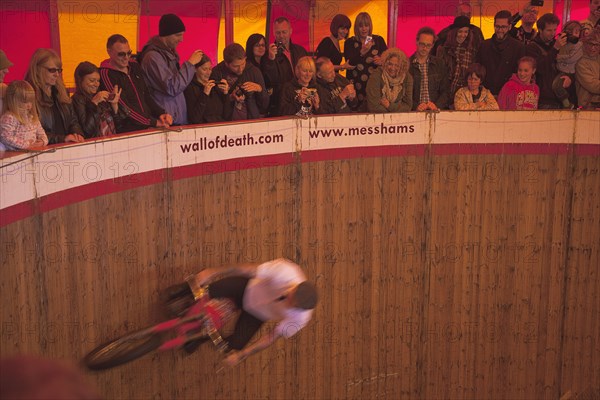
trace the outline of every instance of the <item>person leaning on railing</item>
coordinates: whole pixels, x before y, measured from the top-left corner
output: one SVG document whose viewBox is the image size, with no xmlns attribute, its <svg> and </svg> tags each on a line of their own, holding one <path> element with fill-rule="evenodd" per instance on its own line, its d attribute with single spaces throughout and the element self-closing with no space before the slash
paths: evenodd
<svg viewBox="0 0 600 400">
<path fill-rule="evenodd" d="M 116 126 L 124 118 L 119 112 L 119 102 L 121 91 L 118 87 L 114 87 L 112 92 L 104 91 L 99 91 L 100 77 L 97 66 L 89 62 L 85 61 L 77 66 L 74 74 L 76 86 L 76 92 L 72 95 L 73 106 L 78 119 L 85 133 L 85 138 L 99 137 L 111 135 L 118 133 Z"/>
<path fill-rule="evenodd" d="M 474 63 L 469 66 L 465 72 L 465 79 L 467 82 L 467 86 L 461 88 L 456 92 L 454 102 L 455 110 L 461 111 L 482 110 L 498 110 L 499 108 L 498 104 L 492 93 L 489 90 L 482 86 L 482 82 L 485 80 L 486 68 L 480 64 Z"/>
<path fill-rule="evenodd" d="M 195 77 L 184 92 L 188 113 L 188 119 L 190 124 L 196 124 L 225 121 L 227 112 L 227 99 L 229 86 L 226 80 L 218 81 L 211 79 L 212 65 L 210 58 L 203 54 L 201 61 L 195 65 L 196 71 Z"/>
<path fill-rule="evenodd" d="M 409 62 L 407 56 L 402 50 L 395 48 L 389 48 L 381 55 L 382 66 L 374 71 L 370 76 L 367 85 L 367 103 L 368 111 L 376 113 L 397 112 L 407 112 L 411 110 L 413 104 L 412 103 L 413 80 L 409 72 Z"/>
<path fill-rule="evenodd" d="M 51 49 L 40 48 L 35 51 L 31 59 L 25 78 L 32 86 L 36 93 L 36 98 L 40 121 L 49 139 L 49 143 L 74 142 L 80 142 L 84 141 L 83 131 L 76 117 L 71 100 L 65 88 L 62 76 L 62 63 L 56 52 Z"/>
</svg>

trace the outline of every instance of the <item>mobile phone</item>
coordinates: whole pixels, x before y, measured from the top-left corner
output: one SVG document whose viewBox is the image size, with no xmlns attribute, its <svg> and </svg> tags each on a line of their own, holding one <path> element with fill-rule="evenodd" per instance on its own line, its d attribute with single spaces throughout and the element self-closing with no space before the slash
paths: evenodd
<svg viewBox="0 0 600 400">
<path fill-rule="evenodd" d="M 372 39 L 372 36 L 367 36 L 365 39 L 365 44 L 367 44 L 372 41 L 373 37 Z"/>
<path fill-rule="evenodd" d="M 531 5 L 534 6 L 540 6 L 540 7 L 544 5 L 544 0 L 531 0 Z"/>
<path fill-rule="evenodd" d="M 114 100 L 115 96 L 116 96 L 115 93 L 110 93 L 108 96 L 107 101 L 111 101 Z"/>
</svg>

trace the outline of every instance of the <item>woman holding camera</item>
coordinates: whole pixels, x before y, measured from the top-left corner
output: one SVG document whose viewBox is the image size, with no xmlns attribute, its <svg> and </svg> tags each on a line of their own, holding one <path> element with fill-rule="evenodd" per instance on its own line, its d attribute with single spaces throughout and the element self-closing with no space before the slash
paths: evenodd
<svg viewBox="0 0 600 400">
<path fill-rule="evenodd" d="M 100 84 L 100 77 L 98 69 L 95 65 L 86 61 L 79 64 L 75 71 L 75 77 L 76 91 L 72 97 L 73 107 L 78 120 L 84 132 L 85 138 L 99 137 L 116 134 L 116 122 L 122 120 L 119 116 L 119 103 L 121 89 L 115 86 L 112 93 L 105 91 L 98 91 Z"/>
<path fill-rule="evenodd" d="M 295 69 L 295 74 L 296 78 L 284 84 L 281 91 L 281 95 L 279 105 L 279 115 L 295 115 L 305 117 L 315 114 L 320 109 L 320 100 L 318 95 L 315 77 L 316 75 L 316 68 L 314 60 L 310 56 L 306 56 L 299 59 Z"/>
<path fill-rule="evenodd" d="M 381 36 L 372 34 L 373 28 L 372 20 L 369 14 L 365 12 L 360 12 L 355 19 L 354 30 L 355 35 L 345 41 L 344 50 L 344 54 L 345 58 L 350 65 L 354 67 L 346 77 L 353 82 L 355 87 L 359 104 L 358 108 L 364 110 L 366 106 L 366 86 L 370 75 L 374 72 L 376 68 L 382 64 L 381 55 L 387 48 L 385 41 Z"/>
<path fill-rule="evenodd" d="M 212 64 L 210 58 L 204 54 L 199 62 L 195 66 L 196 70 L 195 75 L 190 84 L 184 91 L 188 114 L 188 122 L 191 124 L 198 124 L 214 122 L 219 122 L 227 120 L 226 116 L 227 110 L 226 104 L 229 87 L 227 80 L 223 79 L 220 83 L 210 79 L 212 71 Z"/>
</svg>

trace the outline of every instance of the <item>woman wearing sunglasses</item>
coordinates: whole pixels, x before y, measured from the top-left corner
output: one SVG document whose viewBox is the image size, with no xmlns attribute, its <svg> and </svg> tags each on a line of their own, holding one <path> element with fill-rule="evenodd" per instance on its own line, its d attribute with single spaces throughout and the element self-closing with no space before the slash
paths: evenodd
<svg viewBox="0 0 600 400">
<path fill-rule="evenodd" d="M 84 141 L 83 132 L 76 116 L 69 96 L 65 88 L 62 78 L 62 63 L 58 55 L 51 49 L 39 48 L 32 56 L 25 78 L 34 88 L 36 95 L 36 101 L 39 113 L 39 119 L 49 139 L 49 143 L 74 142 L 80 142 Z"/>
</svg>

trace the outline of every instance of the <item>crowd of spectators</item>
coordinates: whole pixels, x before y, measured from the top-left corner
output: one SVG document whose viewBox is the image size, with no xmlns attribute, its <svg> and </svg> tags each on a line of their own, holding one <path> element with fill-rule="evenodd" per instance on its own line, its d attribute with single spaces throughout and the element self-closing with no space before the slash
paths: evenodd
<svg viewBox="0 0 600 400">
<path fill-rule="evenodd" d="M 2 83 L 12 64 L 6 54 L 0 49 L 0 149 L 17 150 L 43 146 L 48 143 L 79 142 L 91 138 L 144 129 L 289 115 L 304 117 L 312 115 L 363 112 L 377 113 L 450 110 L 600 109 L 600 0 L 590 0 L 590 13 L 585 21 L 565 21 L 561 33 L 556 32 L 561 20 L 551 12 L 537 18 L 537 9 L 528 2 L 517 14 L 502 9 L 494 17 L 494 35 L 485 39 L 480 28 L 471 23 L 471 7 L 461 3 L 453 23 L 438 33 L 425 25 L 415 34 L 416 52 L 409 56 L 397 48 L 388 48 L 384 38 L 374 33 L 373 21 L 367 12 L 359 13 L 353 24 L 347 16 L 339 14 L 332 18 L 329 35 L 319 43 L 314 56 L 292 40 L 293 26 L 286 17 L 277 18 L 273 24 L 274 42 L 269 44 L 262 34 L 251 34 L 244 47 L 237 43 L 228 44 L 223 51 L 223 61 L 216 65 L 199 49 L 183 62 L 176 50 L 185 33 L 185 24 L 176 14 L 165 14 L 160 18 L 158 35 L 150 39 L 139 53 L 134 55 L 126 38 L 120 34 L 111 34 L 106 43 L 108 58 L 97 66 L 84 60 L 75 70 L 76 91 L 70 97 L 62 79 L 62 62 L 56 51 L 40 48 L 33 54 L 25 78 L 6 84 Z"/>
</svg>

